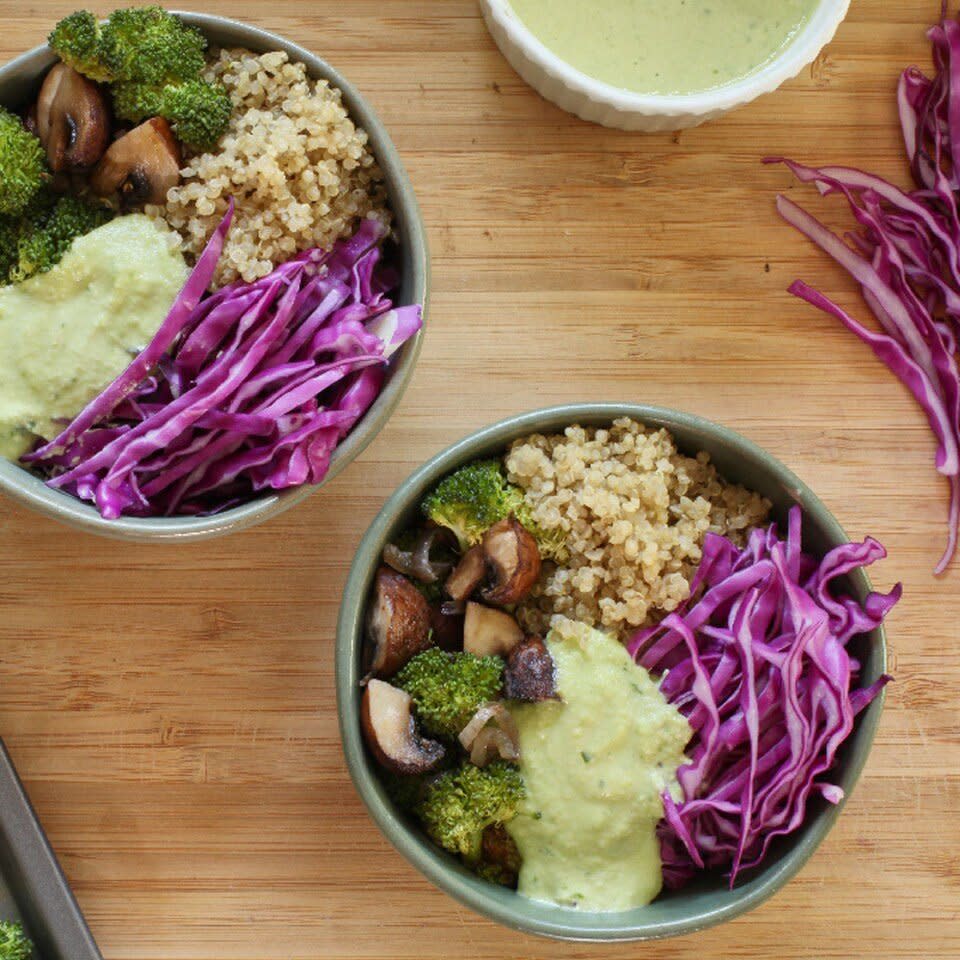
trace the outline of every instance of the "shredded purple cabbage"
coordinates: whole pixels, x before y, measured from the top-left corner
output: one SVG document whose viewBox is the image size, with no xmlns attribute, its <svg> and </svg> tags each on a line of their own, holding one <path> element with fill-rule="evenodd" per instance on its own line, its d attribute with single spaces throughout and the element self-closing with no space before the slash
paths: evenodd
<svg viewBox="0 0 960 960">
<path fill-rule="evenodd" d="M 877 627 L 902 595 L 899 583 L 889 594 L 872 593 L 863 604 L 833 591 L 836 580 L 887 555 L 883 547 L 873 539 L 834 548 L 819 562 L 801 550 L 801 510 L 796 506 L 790 511 L 786 538 L 781 540 L 776 526 L 753 529 L 744 550 L 720 535 L 706 534 L 701 563 L 691 585 L 691 600 L 656 626 L 639 631 L 627 646 L 638 663 L 654 674 L 662 674 L 661 692 L 687 719 L 694 734 L 686 752 L 690 761 L 677 771 L 682 800 L 663 794 L 664 818 L 658 827 L 665 884 L 679 888 L 702 869 L 724 870 L 732 888 L 739 873 L 761 862 L 774 838 L 800 828 L 812 793 L 838 804 L 843 790 L 822 778 L 832 767 L 838 749 L 853 729 L 854 719 L 891 678 L 885 675 L 867 687 L 857 686 L 859 664 L 846 652 L 849 639 Z"/>
<path fill-rule="evenodd" d="M 306 250 L 254 283 L 234 283 L 201 300 L 212 278 L 232 216 L 232 203 L 163 323 L 146 349 L 54 439 L 22 459 L 48 476 L 47 484 L 94 503 L 105 518 L 212 514 L 241 502 L 259 491 L 322 481 L 334 450 L 380 394 L 389 357 L 421 327 L 419 306 L 395 307 L 387 295 L 396 283 L 395 271 L 381 264 L 382 225 L 366 219 L 351 238 L 337 243 L 329 252 Z"/>
<path fill-rule="evenodd" d="M 957 362 L 958 325 L 960 321 L 960 217 L 956 203 L 960 184 L 960 22 L 946 17 L 945 9 L 940 23 L 928 30 L 936 76 L 929 80 L 915 66 L 903 71 L 898 88 L 898 107 L 906 152 L 916 187 L 907 192 L 879 177 L 851 168 L 836 166 L 813 168 L 781 158 L 768 158 L 765 162 L 784 162 L 801 182 L 814 184 L 822 195 L 839 193 L 845 198 L 860 229 L 842 239 L 784 195 L 778 196 L 777 207 L 783 218 L 828 253 L 854 277 L 881 330 L 870 330 L 828 298 L 798 279 L 788 290 L 835 318 L 864 341 L 912 393 L 925 414 L 937 441 L 936 468 L 948 479 L 950 491 L 947 544 L 934 572 L 943 573 L 956 551 L 960 524 L 960 374 Z"/>
</svg>

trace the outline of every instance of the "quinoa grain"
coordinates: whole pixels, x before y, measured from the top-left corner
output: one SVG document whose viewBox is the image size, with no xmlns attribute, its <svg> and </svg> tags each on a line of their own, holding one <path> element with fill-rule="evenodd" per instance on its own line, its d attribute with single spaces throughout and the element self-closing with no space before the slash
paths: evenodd
<svg viewBox="0 0 960 960">
<path fill-rule="evenodd" d="M 765 521 L 771 505 L 764 498 L 720 477 L 704 452 L 693 458 L 680 454 L 670 433 L 623 418 L 607 429 L 568 427 L 562 435 L 533 435 L 514 442 L 504 459 L 509 480 L 523 488 L 535 522 L 547 531 L 561 529 L 566 533 L 569 558 L 562 566 L 548 564 L 532 595 L 516 613 L 527 632 L 543 634 L 556 614 L 622 634 L 652 622 L 678 607 L 689 596 L 690 582 L 700 561 L 703 538 L 709 530 L 742 544 L 749 529 Z"/>
<path fill-rule="evenodd" d="M 274 267 L 302 250 L 317 247 L 328 249 L 337 239 L 351 235 L 361 219 L 372 216 L 389 226 L 390 219 L 382 176 L 367 146 L 367 134 L 353 123 L 343 105 L 341 92 L 326 82 L 309 79 L 304 63 L 291 63 L 283 51 L 256 54 L 246 49 L 220 50 L 204 72 L 205 79 L 225 85 L 235 108 L 228 128 L 214 152 L 187 157 L 180 184 L 169 191 L 166 205 L 146 207 L 147 214 L 163 220 L 181 235 L 185 254 L 198 256 L 227 208 L 229 196 L 235 198 L 235 217 L 213 283 L 219 287 L 238 279 L 250 282 L 270 273 Z"/>
</svg>

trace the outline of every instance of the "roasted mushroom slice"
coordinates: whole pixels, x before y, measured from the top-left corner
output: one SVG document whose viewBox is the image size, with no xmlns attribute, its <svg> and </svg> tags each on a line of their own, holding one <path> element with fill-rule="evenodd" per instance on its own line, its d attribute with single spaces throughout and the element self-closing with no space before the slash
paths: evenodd
<svg viewBox="0 0 960 960">
<path fill-rule="evenodd" d="M 369 676 L 391 677 L 414 656 L 431 646 L 429 605 L 421 593 L 408 579 L 383 565 L 377 572 L 374 590 L 367 617 L 368 659 Z"/>
<path fill-rule="evenodd" d="M 49 166 L 54 173 L 84 171 L 91 169 L 102 157 L 108 145 L 110 133 L 110 118 L 105 98 L 96 84 L 62 62 L 55 65 L 48 73 L 41 86 L 32 119 L 36 134 L 45 148 Z"/>
<path fill-rule="evenodd" d="M 395 544 L 389 544 L 384 548 L 383 555 L 384 562 L 399 572 L 424 583 L 434 583 L 451 572 L 454 564 L 448 560 L 454 554 L 456 539 L 452 532 L 445 528 L 436 526 L 429 526 L 420 530 L 409 550 L 403 550 Z M 435 557 L 434 553 L 440 553 L 440 558 Z"/>
<path fill-rule="evenodd" d="M 481 598 L 490 604 L 505 605 L 517 603 L 527 596 L 537 581 L 541 568 L 541 557 L 535 538 L 511 515 L 490 527 L 484 534 L 482 546 L 486 563 L 488 582 L 480 594 Z"/>
<path fill-rule="evenodd" d="M 459 735 L 460 744 L 469 752 L 471 762 L 480 768 L 498 757 L 511 762 L 515 762 L 520 759 L 519 734 L 515 721 L 506 706 L 498 701 L 481 705 Z"/>
<path fill-rule="evenodd" d="M 554 661 L 542 640 L 537 637 L 530 637 L 514 648 L 508 656 L 504 674 L 504 696 L 509 699 L 533 702 L 559 698 L 556 691 L 556 673 Z"/>
<path fill-rule="evenodd" d="M 457 601 L 464 601 L 473 593 L 483 580 L 487 572 L 486 561 L 482 546 L 478 544 L 468 550 L 462 557 L 456 567 L 447 579 L 445 585 L 445 590 L 450 597 Z"/>
<path fill-rule="evenodd" d="M 464 637 L 463 648 L 465 652 L 481 657 L 495 655 L 505 657 L 525 638 L 523 632 L 515 619 L 506 612 L 469 601 L 466 610 L 464 625 Z"/>
<path fill-rule="evenodd" d="M 181 158 L 178 145 L 166 120 L 155 117 L 134 128 L 112 143 L 91 175 L 90 186 L 95 193 L 104 197 L 118 195 L 123 208 L 137 207 L 148 203 L 165 204 L 168 190 L 179 183 Z"/>
<path fill-rule="evenodd" d="M 412 712 L 412 699 L 406 692 L 383 681 L 372 679 L 366 686 L 361 705 L 361 725 L 367 744 L 379 763 L 388 770 L 400 774 L 420 774 L 434 770 L 444 757 L 445 748 L 438 742 L 423 738 L 418 734 Z"/>
<path fill-rule="evenodd" d="M 484 874 L 487 878 L 495 880 L 505 886 L 512 887 L 516 885 L 522 862 L 521 854 L 515 842 L 502 824 L 494 824 L 487 827 L 482 834 L 481 849 L 481 862 L 484 866 Z"/>
</svg>

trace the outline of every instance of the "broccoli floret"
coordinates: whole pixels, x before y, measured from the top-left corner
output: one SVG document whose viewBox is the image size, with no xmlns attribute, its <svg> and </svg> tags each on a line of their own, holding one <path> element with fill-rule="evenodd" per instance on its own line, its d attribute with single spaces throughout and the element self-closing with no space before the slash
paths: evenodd
<svg viewBox="0 0 960 960">
<path fill-rule="evenodd" d="M 434 646 L 411 659 L 397 674 L 392 682 L 411 696 L 421 725 L 428 733 L 449 739 L 454 739 L 469 721 L 479 706 L 497 697 L 501 690 L 504 663 L 496 656 L 478 657 L 468 653 L 448 653 Z"/>
<path fill-rule="evenodd" d="M 47 177 L 45 153 L 39 139 L 26 129 L 18 116 L 0 107 L 0 187 L 0 215 L 15 216 L 21 214 L 43 185 Z"/>
<path fill-rule="evenodd" d="M 62 20 L 50 35 L 50 43 L 66 62 L 82 73 L 98 81 L 110 83 L 115 114 L 121 119 L 137 123 L 155 115 L 170 121 L 178 138 L 186 144 L 200 150 L 211 149 L 226 129 L 232 108 L 226 89 L 220 85 L 205 82 L 200 78 L 205 65 L 206 40 L 201 32 L 158 6 L 116 10 L 101 28 L 93 14 L 82 11 Z"/>
<path fill-rule="evenodd" d="M 566 544 L 566 533 L 561 529 L 546 530 L 540 527 L 533 519 L 529 508 L 525 502 L 522 507 L 516 511 L 516 518 L 536 539 L 541 558 L 563 563 L 567 560 L 569 555 Z"/>
<path fill-rule="evenodd" d="M 6 284 L 11 270 L 17 262 L 18 256 L 17 249 L 21 231 L 21 223 L 19 218 L 6 217 L 0 216 L 0 284 Z"/>
<path fill-rule="evenodd" d="M 160 115 L 162 102 L 163 87 L 132 81 L 130 82 L 119 82 L 112 85 L 111 90 L 114 112 L 118 118 L 137 124 L 148 118 Z"/>
<path fill-rule="evenodd" d="M 435 522 L 450 529 L 456 535 L 462 551 L 479 543 L 486 529 L 511 514 L 535 536 L 542 558 L 563 562 L 566 558 L 565 535 L 562 530 L 544 531 L 534 522 L 522 490 L 509 482 L 504 475 L 499 460 L 491 459 L 468 464 L 442 480 L 420 504 L 424 515 Z"/>
<path fill-rule="evenodd" d="M 225 87 L 200 80 L 188 80 L 164 85 L 133 81 L 114 84 L 111 89 L 115 114 L 119 117 L 137 124 L 153 116 L 161 116 L 171 123 L 174 133 L 181 142 L 197 150 L 204 151 L 212 149 L 226 130 L 232 113 L 232 103 Z"/>
<path fill-rule="evenodd" d="M 491 459 L 468 464 L 442 480 L 422 502 L 421 509 L 424 515 L 438 524 L 448 528 L 455 534 L 463 550 L 479 542 L 483 534 L 490 526 L 520 509 L 523 504 L 523 494 L 518 488 L 508 483 L 502 471 L 499 461 Z"/>
<path fill-rule="evenodd" d="M 206 40 L 201 32 L 185 23 L 159 6 L 116 10 L 112 13 L 102 30 L 100 45 L 104 62 L 114 81 L 133 81 L 150 84 L 159 87 L 172 82 L 198 78 L 205 65 L 204 55 Z"/>
<path fill-rule="evenodd" d="M 29 960 L 33 955 L 33 947 L 20 924 L 12 921 L 0 921 L 0 960 Z"/>
<path fill-rule="evenodd" d="M 14 256 L 7 269 L 6 278 L 9 282 L 19 282 L 39 273 L 47 272 L 61 260 L 75 239 L 92 231 L 112 218 L 113 214 L 110 208 L 69 195 L 55 197 L 44 195 L 35 201 L 20 220 Z"/>
<path fill-rule="evenodd" d="M 57 202 L 57 195 L 48 189 L 41 189 L 31 200 L 24 211 L 19 216 L 3 218 L 2 238 L 3 250 L 1 259 L 0 283 L 5 284 L 20 281 L 31 274 L 20 267 L 21 249 L 29 236 L 48 220 Z"/>
<path fill-rule="evenodd" d="M 113 73 L 104 60 L 104 49 L 101 27 L 95 15 L 88 11 L 80 10 L 69 15 L 58 23 L 48 37 L 48 42 L 52 48 L 66 64 L 78 72 L 98 82 L 107 82 L 114 79 Z"/>
<path fill-rule="evenodd" d="M 172 124 L 174 134 L 185 144 L 197 150 L 209 150 L 214 147 L 227 128 L 232 110 L 232 104 L 226 88 L 199 80 L 190 80 L 177 85 L 169 85 L 162 90 L 159 113 Z"/>
<path fill-rule="evenodd" d="M 468 865 L 475 866 L 481 858 L 483 830 L 490 825 L 505 822 L 514 817 L 524 796 L 523 780 L 517 768 L 502 761 L 496 761 L 481 769 L 466 761 L 460 767 L 442 774 L 428 789 L 416 812 L 430 838 L 444 849 L 462 856 Z"/>
</svg>

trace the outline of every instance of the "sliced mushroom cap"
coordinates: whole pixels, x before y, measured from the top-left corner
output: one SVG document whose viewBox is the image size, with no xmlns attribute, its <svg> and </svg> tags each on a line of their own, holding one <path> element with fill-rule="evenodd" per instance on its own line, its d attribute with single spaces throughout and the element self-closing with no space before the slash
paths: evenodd
<svg viewBox="0 0 960 960">
<path fill-rule="evenodd" d="M 168 190 L 179 184 L 181 159 L 178 145 L 166 120 L 155 117 L 130 130 L 111 144 L 91 175 L 90 186 L 95 193 L 104 197 L 118 195 L 122 206 L 126 208 L 141 206 L 148 203 L 165 204 Z"/>
<path fill-rule="evenodd" d="M 463 650 L 476 656 L 488 656 L 495 655 L 505 657 L 522 641 L 525 635 L 515 619 L 504 611 L 473 602 L 469 602 L 465 611 Z"/>
<path fill-rule="evenodd" d="M 540 574 L 541 566 L 541 556 L 535 539 L 515 517 L 511 516 L 491 526 L 485 533 L 482 542 L 487 571 L 488 584 L 479 594 L 486 602 L 497 605 L 506 605 L 518 603 L 530 593 Z"/>
<path fill-rule="evenodd" d="M 438 742 L 423 738 L 418 734 L 412 712 L 412 699 L 406 692 L 383 681 L 373 679 L 366 685 L 361 705 L 361 725 L 367 744 L 379 763 L 387 769 L 397 774 L 417 774 L 426 773 L 435 768 L 444 757 L 445 748 Z"/>
<path fill-rule="evenodd" d="M 446 528 L 435 526 L 427 526 L 419 532 L 410 550 L 403 550 L 394 544 L 388 544 L 383 550 L 383 561 L 394 569 L 423 583 L 434 583 L 449 574 L 454 565 L 450 561 L 456 542 L 455 536 Z"/>
<path fill-rule="evenodd" d="M 483 580 L 487 573 L 486 562 L 482 546 L 478 544 L 468 550 L 463 555 L 456 567 L 447 579 L 445 585 L 446 592 L 454 601 L 464 601 L 474 592 Z"/>
<path fill-rule="evenodd" d="M 553 659 L 542 640 L 537 637 L 530 637 L 514 648 L 508 656 L 504 674 L 504 696 L 509 699 L 533 702 L 559 698 L 556 691 L 556 671 Z"/>
<path fill-rule="evenodd" d="M 61 61 L 48 72 L 41 87 L 32 121 L 37 135 L 46 150 L 49 166 L 54 173 L 90 170 L 101 158 L 108 146 L 110 134 L 110 118 L 105 98 L 97 85 Z"/>
<path fill-rule="evenodd" d="M 515 721 L 506 706 L 498 701 L 481 705 L 459 735 L 460 744 L 470 753 L 470 761 L 480 768 L 498 757 L 511 762 L 515 762 L 520 759 L 519 734 Z"/>
<path fill-rule="evenodd" d="M 405 577 L 386 567 L 381 567 L 377 572 L 374 589 L 367 616 L 368 660 L 369 675 L 380 677 L 391 677 L 414 656 L 431 646 L 429 605 L 418 589 Z"/>
<path fill-rule="evenodd" d="M 498 868 L 499 881 L 506 886 L 515 886 L 522 863 L 522 857 L 516 843 L 502 824 L 494 824 L 487 827 L 482 834 L 481 851 L 481 862 Z"/>
</svg>

